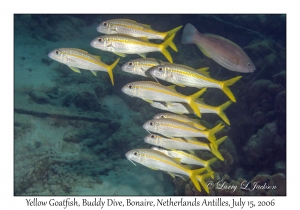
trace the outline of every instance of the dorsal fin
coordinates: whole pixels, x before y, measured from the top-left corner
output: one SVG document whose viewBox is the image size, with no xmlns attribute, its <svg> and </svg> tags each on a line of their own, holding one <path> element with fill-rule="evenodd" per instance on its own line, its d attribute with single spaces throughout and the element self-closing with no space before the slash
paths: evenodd
<svg viewBox="0 0 300 210">
<path fill-rule="evenodd" d="M 206 76 L 210 77 L 210 75 L 208 71 L 209 67 L 206 67 L 198 69 L 195 70 L 202 74 Z"/>
</svg>

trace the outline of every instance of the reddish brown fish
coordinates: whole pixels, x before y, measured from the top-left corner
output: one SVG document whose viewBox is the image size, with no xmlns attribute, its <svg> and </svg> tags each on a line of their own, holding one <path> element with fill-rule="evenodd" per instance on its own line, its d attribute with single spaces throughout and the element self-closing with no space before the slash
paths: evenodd
<svg viewBox="0 0 300 210">
<path fill-rule="evenodd" d="M 211 34 L 201 34 L 192 24 L 188 23 L 185 27 L 183 32 L 182 39 L 182 44 L 196 44 L 203 53 L 208 57 L 212 58 L 216 62 L 225 68 L 230 69 L 228 70 L 244 73 L 252 73 L 256 68 L 252 61 L 242 49 L 241 47 L 231 41 L 220 36 L 215 35 Z"/>
</svg>

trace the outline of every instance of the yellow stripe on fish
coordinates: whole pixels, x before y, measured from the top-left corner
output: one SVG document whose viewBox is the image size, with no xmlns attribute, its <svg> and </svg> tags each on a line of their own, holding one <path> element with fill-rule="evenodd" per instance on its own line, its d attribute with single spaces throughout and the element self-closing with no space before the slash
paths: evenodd
<svg viewBox="0 0 300 210">
<path fill-rule="evenodd" d="M 134 37 L 144 37 L 148 39 L 156 39 L 165 40 L 173 34 L 174 34 L 182 28 L 182 26 L 180 26 L 169 31 L 165 32 L 161 32 L 151 29 L 151 26 L 144 24 L 139 23 L 133 20 L 127 19 L 111 19 L 113 20 L 108 20 L 101 22 L 97 28 L 97 31 L 101 33 L 108 34 L 123 34 L 128 35 Z M 170 43 L 170 46 L 173 50 L 177 52 L 178 51 L 174 43 Z"/>
<path fill-rule="evenodd" d="M 200 175 L 197 175 L 202 173 L 207 169 L 203 168 L 194 170 L 192 170 L 186 166 L 181 164 L 180 162 L 158 151 L 157 151 L 150 149 L 135 149 L 130 151 L 125 154 L 126 158 L 131 161 L 134 161 L 152 169 L 156 170 L 160 170 L 168 173 L 173 176 L 181 176 L 181 175 L 189 177 L 195 186 L 198 191 L 202 191 L 201 190 L 198 180 L 202 180 L 207 178 L 208 177 L 202 178 L 204 177 Z M 205 188 L 206 183 L 200 182 L 200 183 L 204 184 L 204 189 L 207 190 L 206 186 Z M 213 174 L 213 172 L 210 172 L 209 175 Z"/>
<path fill-rule="evenodd" d="M 183 150 L 191 151 L 198 150 L 204 150 L 212 152 L 217 158 L 223 161 L 224 161 L 224 157 L 222 155 L 211 143 L 209 144 L 201 142 L 197 140 L 186 139 L 178 138 L 168 138 L 155 134 L 148 134 L 144 139 L 145 142 L 150 144 L 168 149 Z M 218 146 L 227 139 L 227 135 L 215 141 Z"/>
<path fill-rule="evenodd" d="M 180 86 L 184 86 L 200 88 L 206 87 L 211 88 L 216 88 L 220 89 L 234 102 L 236 102 L 234 95 L 228 87 L 232 85 L 241 78 L 241 75 L 225 81 L 219 81 L 207 76 L 201 72 L 195 70 L 191 67 L 179 64 L 173 64 L 169 63 L 171 64 L 166 64 L 160 65 L 153 67 L 149 70 L 149 74 L 156 78 L 158 78 L 172 83 Z"/>
<path fill-rule="evenodd" d="M 171 56 L 168 50 L 167 49 L 168 46 L 172 45 L 175 34 L 174 34 L 167 38 L 167 40 L 160 44 L 151 43 L 147 39 L 131 37 L 131 36 L 119 34 L 112 34 L 110 35 L 106 35 L 100 36 L 94 39 L 90 44 L 92 47 L 105 51 L 109 51 L 114 53 L 120 56 L 125 57 L 126 54 L 138 54 L 143 57 L 145 58 L 145 54 L 151 52 L 161 52 L 167 59 L 171 64 L 173 61 Z"/>
<path fill-rule="evenodd" d="M 175 88 L 164 86 L 156 82 L 150 81 L 136 81 L 138 82 L 133 82 L 126 85 L 122 88 L 122 92 L 126 94 L 134 97 L 138 97 L 142 99 L 151 103 L 153 101 L 176 102 L 181 102 L 189 104 L 189 105 L 199 118 L 200 116 L 201 118 L 201 114 L 195 102 L 195 100 L 199 97 L 204 93 L 206 89 L 204 88 L 192 95 L 188 96 L 186 96 L 176 91 Z"/>
<path fill-rule="evenodd" d="M 179 150 L 168 150 L 156 147 L 152 147 L 150 148 L 161 152 L 172 158 L 176 158 L 180 159 L 180 162 L 185 164 L 196 165 L 202 166 L 206 168 L 208 172 L 211 172 L 212 170 L 210 165 L 217 161 L 217 158 L 213 158 L 207 161 L 200 158 L 192 154 Z"/>
<path fill-rule="evenodd" d="M 191 119 L 184 115 L 181 115 L 169 113 L 160 113 L 158 114 L 153 117 L 154 119 L 167 118 L 176 120 L 187 123 L 190 125 L 191 125 L 201 130 L 206 130 L 208 129 L 204 126 L 200 124 L 200 122 L 193 119 Z"/>
<path fill-rule="evenodd" d="M 60 49 L 55 49 L 48 54 L 48 56 L 52 59 L 64 64 L 68 65 L 72 70 L 80 74 L 80 70 L 78 68 L 86 70 L 90 70 L 95 76 L 97 75 L 97 71 L 104 71 L 108 72 L 109 76 L 110 76 L 111 82 L 114 86 L 113 70 L 114 68 L 117 64 L 119 60 L 118 58 L 112 65 L 108 65 L 104 63 L 101 61 L 99 56 L 95 56 L 90 54 L 87 52 L 80 49 L 72 48 L 58 48 Z"/>
</svg>

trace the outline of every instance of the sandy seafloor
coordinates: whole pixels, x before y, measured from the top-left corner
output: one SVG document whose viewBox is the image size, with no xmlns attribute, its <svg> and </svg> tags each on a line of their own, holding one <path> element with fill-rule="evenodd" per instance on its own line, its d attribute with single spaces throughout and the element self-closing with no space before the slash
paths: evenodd
<svg viewBox="0 0 300 210">
<path fill-rule="evenodd" d="M 140 165 L 135 166 L 125 158 L 125 152 L 135 148 L 151 148 L 142 140 L 148 133 L 142 127 L 143 123 L 162 111 L 153 108 L 141 99 L 128 97 L 120 91 L 123 86 L 131 81 L 148 80 L 121 71 L 121 66 L 130 59 L 140 58 L 138 55 L 130 55 L 121 59 L 114 71 L 115 86 L 111 86 L 107 72 L 99 72 L 96 78 L 91 72 L 82 70 L 80 75 L 74 72 L 66 66 L 50 59 L 47 54 L 55 48 L 66 47 L 83 49 L 94 55 L 100 55 L 103 62 L 111 64 L 120 56 L 92 48 L 89 44 L 93 39 L 101 34 L 96 31 L 97 24 L 108 18 L 122 18 L 127 15 L 93 15 L 89 16 L 71 15 L 15 15 L 14 40 L 14 195 L 176 195 L 189 195 L 186 190 L 165 173 L 152 170 Z M 274 130 L 274 126 L 285 124 L 285 38 L 280 35 L 268 36 L 284 25 L 285 21 L 279 21 L 278 25 L 264 30 L 271 18 L 260 17 L 262 31 L 245 21 L 248 25 L 243 25 L 240 16 L 235 23 L 233 18 L 227 18 L 223 22 L 217 19 L 206 17 L 211 23 L 226 24 L 219 30 L 215 28 L 210 32 L 225 36 L 239 44 L 248 51 L 259 69 L 251 75 L 243 75 L 243 80 L 231 88 L 237 99 L 237 103 L 233 105 L 226 112 L 231 123 L 220 136 L 227 135 L 231 138 L 221 147 L 228 158 L 224 163 L 218 163 L 215 169 L 220 180 L 235 181 L 240 179 L 251 180 L 255 177 L 262 180 L 280 179 L 284 185 L 277 194 L 284 193 L 286 172 L 285 155 L 285 128 Z M 224 80 L 241 74 L 224 69 L 205 56 L 195 47 L 180 44 L 181 29 L 174 41 L 179 50 L 179 54 L 170 49 L 174 62 L 187 64 L 196 68 L 209 66 L 212 77 Z M 167 31 L 192 20 L 190 17 L 186 20 L 179 15 L 168 18 L 164 16 L 131 15 L 127 17 L 150 25 L 160 31 Z M 221 91 L 210 90 L 207 94 L 207 103 L 217 106 L 229 100 Z M 251 150 L 253 145 L 259 145 L 260 137 L 267 132 L 272 133 L 271 137 L 267 136 L 262 139 L 277 139 L 272 151 L 273 140 L 268 141 L 263 145 L 269 148 L 267 156 L 261 156 L 262 151 Z M 211 127 L 222 120 L 216 115 L 205 115 L 203 123 Z M 149 53 L 149 57 L 154 57 L 165 60 L 159 52 Z M 203 30 L 208 31 L 210 23 L 206 23 Z M 236 31 L 227 30 L 226 26 L 233 27 Z M 239 36 L 238 32 L 246 30 L 243 36 Z M 276 117 L 275 113 L 279 113 L 283 120 Z M 253 33 L 246 31 L 247 26 L 251 29 Z M 274 152 L 278 157 L 272 159 Z M 281 99 L 276 97 L 281 93 Z M 253 85 L 258 79 L 257 86 Z M 266 98 L 258 98 L 262 95 Z M 212 157 L 209 153 L 206 157 Z"/>
</svg>

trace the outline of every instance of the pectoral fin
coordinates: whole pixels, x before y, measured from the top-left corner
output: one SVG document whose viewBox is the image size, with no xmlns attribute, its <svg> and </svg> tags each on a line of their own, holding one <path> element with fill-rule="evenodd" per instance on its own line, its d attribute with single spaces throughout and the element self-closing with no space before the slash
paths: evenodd
<svg viewBox="0 0 300 210">
<path fill-rule="evenodd" d="M 142 99 L 145 101 L 151 104 L 154 102 L 152 100 Z"/>
<path fill-rule="evenodd" d="M 96 76 L 97 76 L 97 71 L 93 70 L 91 70 L 92 73 Z"/>
<path fill-rule="evenodd" d="M 70 69 L 77 73 L 81 73 L 79 69 L 78 68 L 69 66 Z"/>
<path fill-rule="evenodd" d="M 142 58 L 146 58 L 146 54 L 139 54 Z"/>
<path fill-rule="evenodd" d="M 122 57 L 126 57 L 126 54 L 122 53 L 118 53 L 114 52 L 115 54 Z"/>
</svg>

